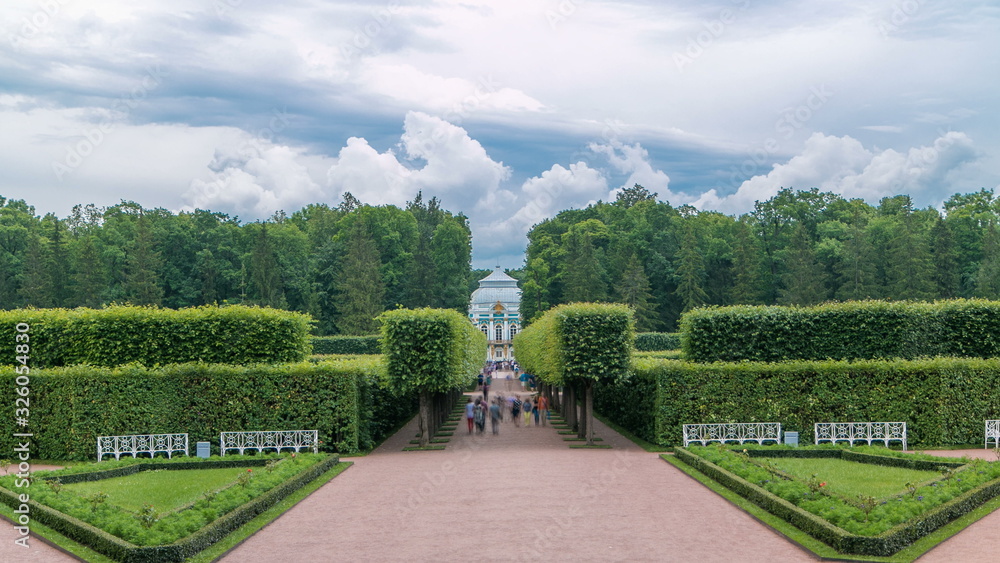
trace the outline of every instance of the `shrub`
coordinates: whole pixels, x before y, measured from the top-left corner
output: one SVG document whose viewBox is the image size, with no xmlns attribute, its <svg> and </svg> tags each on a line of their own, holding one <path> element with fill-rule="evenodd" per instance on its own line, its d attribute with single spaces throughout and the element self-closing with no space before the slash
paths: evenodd
<svg viewBox="0 0 1000 563">
<path fill-rule="evenodd" d="M 402 393 L 418 393 L 421 429 L 420 446 L 425 447 L 450 406 L 433 401 L 434 395 L 449 394 L 458 395 L 458 390 L 470 386 L 483 364 L 487 346 L 486 336 L 463 315 L 451 309 L 402 309 L 388 311 L 377 317 L 382 324 L 382 342 L 389 388 Z"/>
<path fill-rule="evenodd" d="M 1000 359 L 937 358 L 926 360 L 900 361 L 823 361 L 768 363 L 749 362 L 701 364 L 669 360 L 645 359 L 635 364 L 640 377 L 657 381 L 657 397 L 655 406 L 656 442 L 661 445 L 678 445 L 682 443 L 681 424 L 693 423 L 779 421 L 786 430 L 799 430 L 802 443 L 812 442 L 815 422 L 884 421 L 907 421 L 910 446 L 982 443 L 983 420 L 1000 417 Z"/>
<path fill-rule="evenodd" d="M 220 431 L 251 430 L 318 429 L 325 448 L 350 454 L 370 445 L 395 427 L 403 417 L 412 414 L 412 399 L 393 395 L 383 388 L 384 366 L 377 360 L 240 366 L 192 363 L 150 368 L 135 365 L 113 368 L 78 366 L 31 371 L 30 379 L 31 421 L 34 427 L 53 429 L 34 436 L 31 455 L 35 458 L 78 460 L 94 459 L 96 436 L 187 432 L 192 449 L 197 440 L 217 443 Z M 0 399 L 13 405 L 15 396 L 15 375 L 9 367 L 0 369 Z M 12 417 L 0 417 L 0 447 L 10 452 L 15 445 L 11 436 L 16 431 Z"/>
<path fill-rule="evenodd" d="M 868 301 L 826 304 L 814 307 L 742 306 L 698 309 L 687 313 L 681 318 L 681 343 L 686 359 L 698 362 L 727 361 L 759 361 L 770 362 L 795 360 L 913 359 L 921 357 L 946 356 L 983 358 L 1000 356 L 1000 302 L 977 300 L 953 300 L 930 303 Z"/>
<path fill-rule="evenodd" d="M 635 347 L 636 351 L 644 352 L 663 351 L 677 350 L 681 348 L 680 337 L 680 333 L 645 332 L 647 333 L 637 333 L 635 336 Z"/>
<path fill-rule="evenodd" d="M 579 382 L 584 385 L 584 405 L 583 412 L 588 446 L 593 444 L 593 410 L 595 382 L 615 382 L 627 376 L 633 347 L 634 331 L 632 310 L 623 304 L 564 304 L 549 310 L 514 338 L 514 346 L 518 351 L 518 359 L 527 372 L 537 375 L 547 384 L 556 385 Z"/>
<path fill-rule="evenodd" d="M 26 309 L 0 312 L 0 341 L 13 343 L 19 322 L 30 324 L 30 367 L 54 367 L 81 364 L 110 367 L 134 363 L 150 366 L 197 361 L 219 363 L 295 362 L 304 359 L 310 350 L 309 334 L 311 321 L 307 315 L 274 309 L 242 306 L 207 306 L 175 310 L 150 307 L 114 306 L 103 309 Z M 5 356 L 0 365 L 13 365 L 14 356 Z"/>
<path fill-rule="evenodd" d="M 312 337 L 312 353 L 319 355 L 368 355 L 381 353 L 379 335 L 371 335 L 367 336 L 334 336 Z"/>
</svg>

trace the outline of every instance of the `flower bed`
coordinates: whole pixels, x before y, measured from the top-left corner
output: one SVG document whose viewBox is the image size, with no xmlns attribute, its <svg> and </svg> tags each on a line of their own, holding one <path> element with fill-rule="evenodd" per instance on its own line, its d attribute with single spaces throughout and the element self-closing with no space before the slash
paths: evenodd
<svg viewBox="0 0 1000 563">
<path fill-rule="evenodd" d="M 801 448 L 794 450 L 779 448 L 756 448 L 750 449 L 710 446 L 676 449 L 677 457 L 728 488 L 843 553 L 884 556 L 891 555 L 916 540 L 1000 494 L 1000 464 L 981 461 L 969 462 L 917 456 L 879 448 Z M 909 483 L 897 493 L 879 498 L 867 497 L 846 498 L 831 492 L 826 486 L 823 474 L 800 479 L 779 470 L 767 458 L 782 456 L 803 457 L 837 457 L 859 463 L 938 470 L 939 478 L 919 483 Z"/>
<path fill-rule="evenodd" d="M 338 456 L 325 454 L 273 454 L 253 457 L 231 456 L 200 461 L 184 460 L 130 460 L 69 468 L 58 471 L 36 473 L 33 477 L 29 507 L 33 519 L 103 554 L 120 561 L 181 561 L 206 548 L 331 468 L 339 461 Z M 248 468 L 233 483 L 221 488 L 207 491 L 196 501 L 173 511 L 161 513 L 148 504 L 138 511 L 130 511 L 110 503 L 98 493 L 83 496 L 74 494 L 64 484 L 127 476 L 143 471 L 162 469 L 178 471 L 224 467 L 244 467 Z M 12 491 L 14 476 L 0 478 L 0 501 L 16 507 L 17 497 Z"/>
</svg>

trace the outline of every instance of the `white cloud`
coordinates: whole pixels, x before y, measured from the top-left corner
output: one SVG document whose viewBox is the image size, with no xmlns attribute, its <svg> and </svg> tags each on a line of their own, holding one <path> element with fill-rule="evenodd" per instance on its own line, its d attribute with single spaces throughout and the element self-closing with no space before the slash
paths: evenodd
<svg viewBox="0 0 1000 563">
<path fill-rule="evenodd" d="M 488 249 L 509 247 L 511 240 L 522 240 L 531 227 L 545 219 L 555 216 L 560 210 L 572 207 L 582 207 L 603 197 L 608 191 L 607 179 L 597 170 L 589 167 L 583 161 L 568 165 L 568 169 L 558 164 L 554 165 L 539 176 L 533 177 L 523 183 L 519 195 L 509 192 L 505 193 L 515 205 L 517 210 L 507 218 L 495 220 L 483 228 L 476 242 Z"/>
<path fill-rule="evenodd" d="M 815 133 L 807 140 L 801 153 L 782 164 L 776 164 L 768 174 L 755 176 L 743 182 L 735 193 L 720 197 L 715 189 L 704 193 L 694 202 L 694 206 L 731 213 L 744 213 L 752 210 L 755 201 L 763 201 L 772 197 L 782 188 L 808 189 L 814 187 L 850 198 L 862 198 L 873 203 L 886 196 L 903 193 L 918 196 L 931 189 L 943 192 L 949 174 L 977 157 L 972 140 L 962 132 L 948 132 L 938 138 L 929 146 L 914 147 L 903 153 L 891 149 L 875 152 L 864 148 L 858 140 L 848 136 L 838 137 Z"/>
<path fill-rule="evenodd" d="M 391 149 L 380 154 L 363 139 L 351 138 L 341 151 L 339 161 L 330 168 L 327 177 L 329 185 L 336 195 L 348 190 L 365 203 L 386 204 L 402 204 L 420 190 L 446 198 L 448 207 L 458 210 L 468 210 L 493 197 L 503 182 L 510 177 L 510 169 L 501 162 L 494 161 L 478 141 L 471 138 L 463 128 L 424 113 L 411 111 L 406 115 L 401 143 L 403 161 Z"/>
<path fill-rule="evenodd" d="M 649 159 L 648 151 L 638 143 L 628 145 L 616 140 L 612 140 L 606 144 L 592 143 L 588 146 L 593 152 L 605 156 L 616 171 L 622 174 L 630 174 L 621 186 L 614 189 L 607 196 L 608 201 L 616 199 L 617 193 L 636 184 L 641 185 L 650 191 L 658 193 L 660 199 L 675 202 L 683 202 L 691 198 L 680 194 L 675 194 L 669 188 L 670 178 L 661 170 L 655 169 Z"/>
<path fill-rule="evenodd" d="M 235 151 L 230 147 L 217 151 L 215 158 L 208 167 L 214 171 L 210 180 L 194 179 L 184 197 L 187 203 L 183 209 L 190 210 L 195 208 L 226 211 L 246 217 L 265 218 L 279 210 L 296 210 L 308 204 L 325 200 L 320 186 L 310 177 L 307 169 L 298 159 L 300 155 L 298 151 L 286 146 L 277 146 L 266 143 L 248 141 Z"/>
<path fill-rule="evenodd" d="M 484 74 L 473 80 L 454 77 L 445 77 L 422 71 L 410 64 L 390 63 L 371 61 L 360 77 L 361 84 L 376 95 L 394 99 L 403 107 L 418 108 L 439 114 L 449 122 L 458 123 L 476 112 L 538 112 L 545 109 L 543 104 L 520 90 L 499 84 L 490 74 Z"/>
</svg>

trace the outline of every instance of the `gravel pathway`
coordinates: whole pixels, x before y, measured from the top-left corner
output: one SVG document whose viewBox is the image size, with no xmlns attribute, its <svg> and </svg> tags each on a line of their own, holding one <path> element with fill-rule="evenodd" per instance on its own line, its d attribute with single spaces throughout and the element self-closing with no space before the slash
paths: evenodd
<svg viewBox="0 0 1000 563">
<path fill-rule="evenodd" d="M 812 556 L 652 454 L 643 451 L 598 422 L 595 431 L 613 449 L 571 450 L 552 427 L 517 427 L 506 421 L 498 434 L 468 435 L 463 421 L 445 451 L 401 452 L 417 431 L 414 420 L 369 456 L 349 459 L 356 464 L 221 559 L 227 563 L 278 560 L 301 562 L 340 561 L 617 561 L 782 562 L 816 561 Z M 1000 552 L 1000 514 L 999 510 L 923 556 L 920 562 L 994 562 Z M 14 530 L 7 524 L 0 525 L 0 562 L 63 562 L 75 559 L 32 537 L 29 551 L 13 546 Z M 940 454 L 993 456 L 983 449 Z"/>
</svg>

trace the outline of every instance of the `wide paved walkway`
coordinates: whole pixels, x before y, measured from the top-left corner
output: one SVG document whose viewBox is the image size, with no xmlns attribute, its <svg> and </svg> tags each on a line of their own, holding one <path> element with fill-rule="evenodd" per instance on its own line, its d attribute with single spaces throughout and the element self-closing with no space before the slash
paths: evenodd
<svg viewBox="0 0 1000 563">
<path fill-rule="evenodd" d="M 603 561 L 790 562 L 811 561 L 815 558 L 660 459 L 657 454 L 646 453 L 598 422 L 596 432 L 613 450 L 574 450 L 550 427 L 519 428 L 504 422 L 499 434 L 467 435 L 463 422 L 445 451 L 401 452 L 417 430 L 413 421 L 369 456 L 351 459 L 356 464 L 221 559 L 228 563 L 255 561 L 321 562 L 330 561 Z M 920 562 L 995 561 L 1000 550 L 1000 510 L 928 553 Z M 0 562 L 74 560 L 34 539 L 29 553 L 12 546 L 13 530 L 6 524 L 0 526 Z"/>
</svg>

